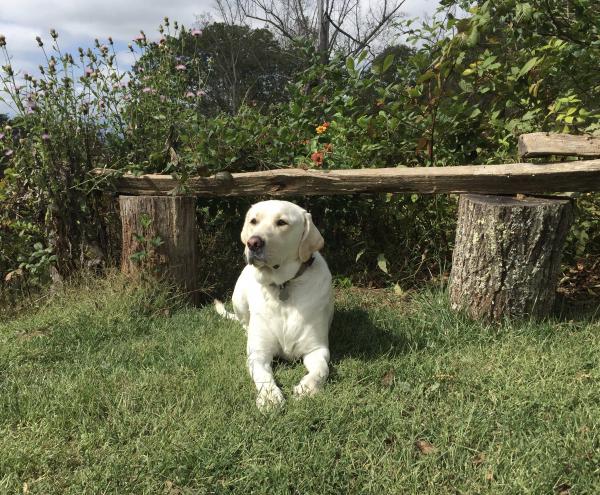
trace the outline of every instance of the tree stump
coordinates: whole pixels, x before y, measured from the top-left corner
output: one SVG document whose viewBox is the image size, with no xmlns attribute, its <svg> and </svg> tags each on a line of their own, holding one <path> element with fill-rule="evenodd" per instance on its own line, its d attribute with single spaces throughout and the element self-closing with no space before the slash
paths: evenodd
<svg viewBox="0 0 600 495">
<path fill-rule="evenodd" d="M 573 208 L 570 200 L 565 198 L 535 197 L 516 197 L 470 194 L 461 196 L 459 204 L 458 221 L 449 289 L 452 308 L 464 310 L 475 319 L 499 320 L 508 317 L 544 317 L 550 313 L 554 302 L 562 252 L 565 239 L 573 219 Z"/>
<path fill-rule="evenodd" d="M 151 273 L 176 285 L 194 305 L 199 303 L 197 268 L 197 240 L 195 206 L 195 198 L 180 196 L 119 196 L 122 225 L 122 244 L 121 271 L 128 274 Z"/>
</svg>

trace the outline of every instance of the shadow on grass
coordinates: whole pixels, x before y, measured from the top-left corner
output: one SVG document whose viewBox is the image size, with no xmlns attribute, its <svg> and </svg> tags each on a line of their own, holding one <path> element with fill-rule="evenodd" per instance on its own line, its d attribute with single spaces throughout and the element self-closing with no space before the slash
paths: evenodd
<svg viewBox="0 0 600 495">
<path fill-rule="evenodd" d="M 410 347 L 407 339 L 377 325 L 370 316 L 368 311 L 360 309 L 336 309 L 329 337 L 332 362 L 337 362 L 345 358 L 355 358 L 369 360 L 380 358 L 385 355 L 392 356 L 406 352 Z"/>
</svg>

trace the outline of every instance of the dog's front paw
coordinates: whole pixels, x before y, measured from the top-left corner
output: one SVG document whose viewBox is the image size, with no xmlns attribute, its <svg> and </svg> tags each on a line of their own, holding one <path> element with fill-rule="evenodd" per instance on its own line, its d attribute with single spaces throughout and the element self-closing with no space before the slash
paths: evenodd
<svg viewBox="0 0 600 495">
<path fill-rule="evenodd" d="M 300 398 L 308 396 L 312 396 L 316 394 L 322 387 L 322 381 L 317 379 L 304 377 L 299 384 L 294 387 L 293 393 L 296 398 Z"/>
<path fill-rule="evenodd" d="M 256 401 L 257 407 L 262 411 L 266 411 L 280 407 L 284 404 L 285 400 L 282 392 L 277 386 L 273 385 L 274 386 L 263 387 L 259 392 Z"/>
</svg>

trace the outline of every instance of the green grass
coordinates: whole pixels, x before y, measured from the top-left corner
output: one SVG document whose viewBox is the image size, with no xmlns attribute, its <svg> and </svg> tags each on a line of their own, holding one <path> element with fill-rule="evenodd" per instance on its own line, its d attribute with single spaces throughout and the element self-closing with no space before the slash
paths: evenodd
<svg viewBox="0 0 600 495">
<path fill-rule="evenodd" d="M 289 400 L 282 411 L 262 415 L 255 407 L 254 390 L 245 368 L 245 335 L 234 322 L 220 320 L 210 308 L 168 310 L 168 298 L 163 292 L 135 289 L 116 277 L 71 289 L 41 309 L 0 322 L 0 493 L 60 494 L 113 493 L 191 494 L 196 493 L 342 494 L 347 493 L 432 493 L 553 494 L 569 488 L 571 493 L 600 493 L 600 325 L 591 318 L 484 327 L 451 312 L 441 291 L 427 291 L 399 304 L 389 291 L 339 290 L 331 339 L 333 373 L 324 391 L 313 399 Z M 279 363 L 275 372 L 287 396 L 304 371 L 300 363 Z M 430 442 L 436 450 L 424 454 L 414 445 L 418 440 Z"/>
</svg>

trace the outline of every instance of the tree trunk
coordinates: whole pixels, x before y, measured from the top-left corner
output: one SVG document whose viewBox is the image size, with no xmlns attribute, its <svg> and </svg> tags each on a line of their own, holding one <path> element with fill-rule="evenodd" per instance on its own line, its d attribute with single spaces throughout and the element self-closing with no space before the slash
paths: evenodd
<svg viewBox="0 0 600 495">
<path fill-rule="evenodd" d="M 553 307 L 563 245 L 573 218 L 573 208 L 570 200 L 565 198 L 492 196 L 471 194 L 461 196 L 459 206 L 458 221 L 449 289 L 452 309 L 462 309 L 475 319 L 499 320 L 508 317 L 543 317 L 548 315 Z"/>
<path fill-rule="evenodd" d="M 197 241 L 195 207 L 195 198 L 178 196 L 119 196 L 120 212 L 122 223 L 122 271 L 129 274 L 150 273 L 166 279 L 187 295 L 189 300 L 195 304 L 199 303 L 197 268 Z"/>
</svg>

